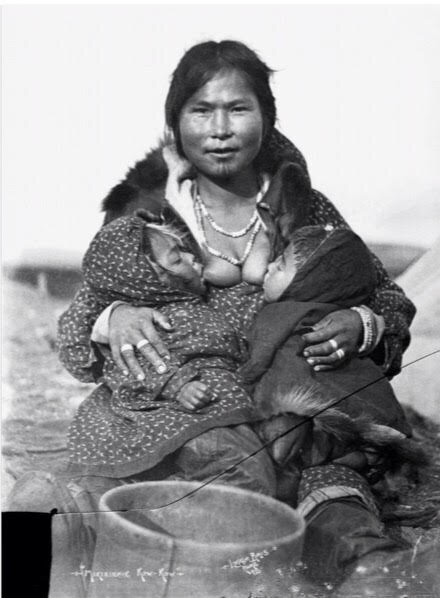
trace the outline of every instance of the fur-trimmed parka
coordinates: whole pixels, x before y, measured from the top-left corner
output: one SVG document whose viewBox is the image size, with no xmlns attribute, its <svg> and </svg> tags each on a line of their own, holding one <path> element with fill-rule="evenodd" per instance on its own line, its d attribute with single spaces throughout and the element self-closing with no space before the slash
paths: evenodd
<svg viewBox="0 0 440 598">
<path fill-rule="evenodd" d="M 160 144 L 128 171 L 126 177 L 112 189 L 103 201 L 104 223 L 124 215 L 133 214 L 138 208 L 144 208 L 154 213 L 160 213 L 163 209 L 169 175 L 169 169 L 163 156 L 164 144 Z M 409 326 L 415 314 L 415 307 L 399 287 L 389 277 L 380 261 L 373 255 L 378 283 L 369 305 L 374 312 L 383 316 L 386 324 L 385 336 L 371 357 L 391 377 L 400 371 L 403 350 L 409 345 Z M 91 329 L 97 317 L 106 306 L 99 302 L 85 283 L 68 309 L 61 317 L 59 323 L 59 345 L 61 361 L 72 374 L 80 380 L 89 382 L 98 379 L 99 373 L 90 338 Z M 268 191 L 260 205 L 260 212 L 266 223 L 283 223 L 283 212 L 292 206 L 292 191 L 298 188 L 298 174 L 299 170 L 308 176 L 307 165 L 300 151 L 276 129 L 260 159 L 261 170 L 272 177 Z M 317 224 L 348 228 L 347 224 L 332 203 L 321 193 L 311 188 L 307 194 L 302 193 L 294 203 L 294 216 L 290 215 L 290 223 L 295 226 Z M 174 217 L 184 221 L 179 205 L 174 204 Z M 271 198 L 269 206 L 265 200 L 268 194 Z M 277 232 L 272 225 L 275 240 Z M 184 175 L 191 177 L 190 171 Z"/>
</svg>

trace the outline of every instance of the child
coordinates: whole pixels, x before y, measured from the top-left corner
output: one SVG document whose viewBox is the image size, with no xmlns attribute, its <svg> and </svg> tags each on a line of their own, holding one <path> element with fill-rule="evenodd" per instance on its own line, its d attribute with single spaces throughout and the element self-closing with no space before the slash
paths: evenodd
<svg viewBox="0 0 440 598">
<path fill-rule="evenodd" d="M 102 304 L 120 300 L 134 305 L 159 308 L 171 321 L 173 325 L 165 340 L 171 355 L 165 372 L 158 373 L 138 351 L 137 356 L 146 375 L 140 380 L 122 372 L 113 360 L 108 346 L 100 346 L 104 359 L 102 380 L 112 391 L 110 399 L 89 398 L 82 403 L 71 427 L 69 441 L 71 460 L 83 473 L 117 477 L 126 477 L 149 469 L 193 439 L 199 440 L 207 430 L 216 435 L 208 455 L 198 456 L 200 468 L 204 459 L 212 463 L 226 463 L 221 453 L 228 438 L 218 436 L 218 431 L 228 427 L 228 433 L 241 427 L 237 425 L 256 420 L 257 415 L 251 399 L 240 384 L 235 372 L 242 357 L 242 348 L 234 329 L 228 320 L 204 303 L 204 287 L 201 275 L 201 266 L 192 254 L 184 250 L 181 234 L 174 229 L 154 222 L 148 213 L 135 216 L 119 218 L 101 229 L 92 242 L 83 261 L 84 277 Z M 261 486 L 256 473 L 251 488 L 273 494 L 270 488 Z M 259 468 L 268 467 L 261 460 L 266 458 L 271 468 L 270 459 L 261 455 Z M 253 445 L 247 437 L 245 441 L 247 449 Z"/>
<path fill-rule="evenodd" d="M 272 455 L 279 466 L 297 460 L 298 469 L 333 462 L 346 465 L 373 477 L 374 469 L 385 455 L 393 460 L 422 458 L 416 445 L 407 439 L 411 432 L 401 408 L 388 381 L 384 379 L 381 370 L 368 358 L 354 358 L 331 371 L 315 371 L 302 355 L 305 344 L 302 335 L 325 316 L 335 310 L 357 306 L 367 301 L 376 284 L 375 271 L 367 248 L 359 237 L 350 230 L 308 226 L 292 232 L 291 241 L 277 260 L 270 264 L 263 284 L 266 306 L 259 312 L 249 333 L 250 349 L 249 360 L 240 370 L 261 415 L 268 420 L 259 427 L 265 441 L 271 441 L 281 434 L 287 433 L 272 444 Z M 285 432 L 296 426 L 290 434 Z M 313 426 L 310 418 L 315 415 Z"/>
</svg>

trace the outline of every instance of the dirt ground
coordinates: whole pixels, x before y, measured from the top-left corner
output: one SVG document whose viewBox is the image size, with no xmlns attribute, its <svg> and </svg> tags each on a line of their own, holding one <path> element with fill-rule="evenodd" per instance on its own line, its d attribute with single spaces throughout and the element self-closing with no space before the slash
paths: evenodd
<svg viewBox="0 0 440 598">
<path fill-rule="evenodd" d="M 2 397 L 3 440 L 2 457 L 2 505 L 17 478 L 24 472 L 37 469 L 55 472 L 63 469 L 66 458 L 66 440 L 68 425 L 78 405 L 93 386 L 79 383 L 66 372 L 58 361 L 55 346 L 56 320 L 67 304 L 24 284 L 6 280 L 3 286 L 3 370 L 4 376 Z M 429 468 L 419 473 L 418 479 L 401 476 L 389 480 L 385 490 L 387 498 L 383 511 L 390 528 L 419 547 L 440 542 L 440 427 L 408 408 L 408 414 L 414 429 L 415 436 L 427 447 L 432 457 L 432 463 Z"/>
<path fill-rule="evenodd" d="M 2 506 L 15 480 L 24 472 L 37 469 L 57 471 L 63 468 L 66 457 L 66 437 L 69 423 L 77 407 L 93 386 L 78 382 L 65 370 L 58 360 L 55 346 L 56 320 L 68 303 L 37 292 L 34 287 L 7 280 L 3 283 L 3 333 L 2 432 Z"/>
</svg>

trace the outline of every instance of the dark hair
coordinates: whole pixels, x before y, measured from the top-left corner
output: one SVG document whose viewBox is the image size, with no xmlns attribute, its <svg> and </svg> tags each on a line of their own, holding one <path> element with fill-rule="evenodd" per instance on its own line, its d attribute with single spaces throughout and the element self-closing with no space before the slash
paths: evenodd
<svg viewBox="0 0 440 598">
<path fill-rule="evenodd" d="M 174 133 L 178 152 L 183 155 L 180 136 L 179 125 L 180 114 L 184 105 L 191 96 L 221 71 L 230 70 L 237 70 L 244 76 L 258 100 L 263 118 L 263 142 L 271 135 L 276 119 L 276 108 L 275 101 L 269 82 L 270 77 L 273 72 L 258 56 L 255 52 L 241 42 L 229 40 L 224 40 L 220 42 L 208 41 L 194 46 L 185 53 L 173 74 L 165 105 L 165 111 L 166 123 Z"/>
</svg>

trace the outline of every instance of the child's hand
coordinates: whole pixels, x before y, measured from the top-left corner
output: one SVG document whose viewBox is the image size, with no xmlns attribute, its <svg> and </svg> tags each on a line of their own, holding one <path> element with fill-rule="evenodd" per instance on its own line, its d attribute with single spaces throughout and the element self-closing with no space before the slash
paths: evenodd
<svg viewBox="0 0 440 598">
<path fill-rule="evenodd" d="M 207 385 L 206 385 L 199 381 L 192 381 L 185 384 L 180 390 L 176 398 L 181 404 L 181 405 L 190 410 L 196 410 L 201 408 L 210 402 L 211 398 L 209 394 Z"/>
</svg>

